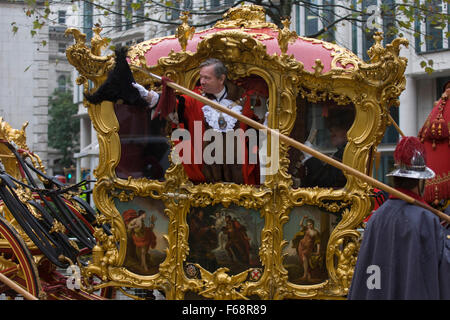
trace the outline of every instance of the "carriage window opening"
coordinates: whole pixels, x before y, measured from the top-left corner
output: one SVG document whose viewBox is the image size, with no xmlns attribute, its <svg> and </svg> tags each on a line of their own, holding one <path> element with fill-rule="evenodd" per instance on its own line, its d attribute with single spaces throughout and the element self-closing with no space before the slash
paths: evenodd
<svg viewBox="0 0 450 320">
<path fill-rule="evenodd" d="M 169 161 L 170 145 L 167 135 L 166 126 L 167 122 L 158 118 L 152 120 L 149 113 L 141 107 L 131 105 L 119 104 L 115 104 L 114 107 L 116 116 L 120 124 L 119 134 L 121 146 L 121 156 L 120 161 L 116 169 L 116 173 L 119 178 L 127 179 L 130 175 L 133 178 L 140 178 L 144 177 L 150 179 L 163 181 L 164 175 L 170 164 Z"/>
<path fill-rule="evenodd" d="M 332 101 L 328 101 L 321 103 L 310 103 L 302 99 L 298 99 L 297 103 L 298 107 L 296 121 L 290 135 L 296 140 L 304 143 L 314 149 L 337 160 L 342 161 L 344 151 L 347 144 L 347 133 L 353 123 L 355 115 L 355 111 L 353 105 L 343 106 L 339 106 Z M 303 187 L 343 188 L 346 183 L 346 178 L 342 171 L 316 158 L 297 149 L 291 148 L 289 152 L 290 165 L 288 171 L 292 176 L 294 188 Z"/>
<path fill-rule="evenodd" d="M 220 113 L 213 108 L 208 107 L 203 117 L 205 130 L 221 131 L 213 135 L 213 139 L 204 142 L 203 149 L 204 162 L 201 169 L 204 181 L 208 183 L 225 182 L 231 182 L 239 184 L 245 184 L 258 185 L 264 183 L 265 177 L 271 173 L 266 170 L 268 140 L 265 134 L 238 121 L 234 121 L 227 117 L 223 118 L 223 125 L 227 124 L 228 135 L 216 119 L 221 119 Z M 242 114 L 254 120 L 266 125 L 268 121 L 268 107 L 269 103 L 268 86 L 266 82 L 262 77 L 255 75 L 233 80 L 228 79 L 225 83 L 226 89 L 226 97 L 223 101 L 224 105 L 228 105 L 234 111 Z M 216 155 L 215 138 L 216 134 L 221 139 L 220 150 Z M 240 144 L 240 129 L 244 134 L 244 144 Z M 200 90 L 200 79 L 195 84 L 194 91 Z M 209 140 L 210 131 L 204 137 Z"/>
</svg>

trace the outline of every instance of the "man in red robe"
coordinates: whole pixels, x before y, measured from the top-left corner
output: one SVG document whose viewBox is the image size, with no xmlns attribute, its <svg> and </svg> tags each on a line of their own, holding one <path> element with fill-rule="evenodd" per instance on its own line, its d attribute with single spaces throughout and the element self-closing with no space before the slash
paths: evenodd
<svg viewBox="0 0 450 320">
<path fill-rule="evenodd" d="M 244 143 L 235 144 L 234 153 L 234 163 L 230 164 L 225 163 L 226 153 L 226 144 L 223 138 L 223 163 L 205 164 L 203 153 L 205 146 L 203 139 L 206 129 L 212 129 L 225 135 L 226 132 L 240 128 L 245 129 L 236 119 L 186 95 L 178 96 L 177 111 L 178 117 L 167 116 L 180 128 L 187 129 L 190 135 L 189 149 L 190 155 L 181 154 L 185 171 L 191 181 L 198 183 L 207 182 L 220 182 L 220 181 L 251 184 L 259 184 L 259 176 L 256 162 L 250 164 L 248 150 Z M 219 60 L 211 58 L 200 64 L 200 86 L 199 90 L 203 95 L 216 102 L 227 107 L 237 113 L 252 117 L 253 113 L 248 102 L 243 107 L 228 99 L 229 91 L 226 85 L 227 70 L 224 64 Z M 160 99 L 160 95 L 152 90 L 148 91 L 139 84 L 133 83 L 140 93 L 149 103 L 149 107 L 156 116 L 164 108 L 171 110 L 171 106 L 161 106 Z M 244 157 L 243 162 L 237 161 L 238 147 Z M 242 141 L 239 136 L 235 140 Z"/>
</svg>

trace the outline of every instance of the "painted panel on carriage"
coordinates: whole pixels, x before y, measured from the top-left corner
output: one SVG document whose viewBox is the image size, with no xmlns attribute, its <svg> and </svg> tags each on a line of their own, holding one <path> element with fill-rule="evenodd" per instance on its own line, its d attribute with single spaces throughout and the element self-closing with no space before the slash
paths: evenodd
<svg viewBox="0 0 450 320">
<path fill-rule="evenodd" d="M 126 179 L 130 176 L 134 178 L 140 178 L 144 177 L 157 180 L 163 180 L 164 175 L 170 164 L 169 162 L 170 144 L 166 128 L 167 122 L 158 118 L 151 120 L 151 114 L 147 109 L 136 106 L 120 104 L 115 104 L 114 108 L 116 116 L 120 126 L 118 134 L 120 139 L 121 147 L 121 154 L 120 161 L 116 168 L 117 177 Z"/>
<path fill-rule="evenodd" d="M 124 266 L 131 271 L 141 275 L 152 275 L 159 273 L 159 265 L 166 259 L 166 251 L 168 244 L 164 236 L 168 234 L 169 219 L 164 213 L 164 205 L 162 201 L 148 198 L 136 198 L 129 202 L 124 202 L 116 201 L 116 207 L 122 215 L 127 231 L 127 248 Z"/>
<path fill-rule="evenodd" d="M 283 227 L 283 231 L 284 239 L 289 243 L 282 249 L 285 256 L 283 263 L 284 268 L 288 271 L 288 281 L 292 283 L 306 285 L 320 283 L 328 278 L 325 259 L 327 246 L 329 237 L 332 230 L 336 224 L 336 216 L 318 208 L 313 206 L 294 207 L 289 214 L 289 220 Z"/>
<path fill-rule="evenodd" d="M 260 216 L 258 211 L 232 205 L 226 208 L 221 205 L 216 205 L 204 208 L 192 208 L 188 214 L 187 219 L 189 227 L 189 254 L 187 258 L 187 262 L 197 263 L 207 270 L 213 272 L 220 267 L 226 267 L 230 269 L 229 274 L 236 274 L 248 269 L 261 267 L 261 262 L 258 254 L 261 243 L 261 233 L 264 226 L 264 221 Z"/>
</svg>

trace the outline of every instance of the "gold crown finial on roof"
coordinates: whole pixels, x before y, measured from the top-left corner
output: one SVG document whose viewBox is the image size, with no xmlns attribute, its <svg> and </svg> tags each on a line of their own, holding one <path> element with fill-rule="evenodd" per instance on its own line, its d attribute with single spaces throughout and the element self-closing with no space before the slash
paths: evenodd
<svg viewBox="0 0 450 320">
<path fill-rule="evenodd" d="M 223 20 L 216 23 L 214 27 L 219 28 L 267 28 L 267 27 L 275 29 L 277 28 L 275 24 L 266 22 L 265 15 L 265 9 L 261 6 L 256 5 L 252 4 L 248 4 L 242 3 L 242 5 L 235 7 L 229 9 L 223 16 Z"/>
<path fill-rule="evenodd" d="M 281 21 L 284 26 L 284 28 L 279 30 L 278 36 L 277 38 L 280 49 L 283 55 L 286 54 L 288 48 L 288 44 L 294 42 L 298 37 L 296 32 L 289 29 L 290 25 L 290 21 L 289 18 L 287 18 Z"/>
<path fill-rule="evenodd" d="M 373 38 L 375 41 L 371 48 L 367 51 L 369 58 L 372 63 L 377 62 L 381 59 L 380 58 L 386 50 L 383 46 L 382 41 L 384 37 L 383 36 L 383 32 L 374 32 Z"/>
<path fill-rule="evenodd" d="M 103 29 L 100 25 L 98 23 L 92 28 L 93 34 L 91 41 L 91 53 L 97 56 L 101 56 L 101 51 L 105 48 L 106 48 L 109 42 L 109 40 L 100 36 L 100 34 Z"/>
<path fill-rule="evenodd" d="M 182 24 L 177 28 L 175 36 L 177 37 L 183 51 L 186 51 L 187 43 L 189 39 L 190 41 L 195 33 L 195 27 L 190 27 L 188 24 L 188 20 L 190 15 L 189 11 L 183 11 L 181 16 L 180 19 L 182 20 Z"/>
</svg>

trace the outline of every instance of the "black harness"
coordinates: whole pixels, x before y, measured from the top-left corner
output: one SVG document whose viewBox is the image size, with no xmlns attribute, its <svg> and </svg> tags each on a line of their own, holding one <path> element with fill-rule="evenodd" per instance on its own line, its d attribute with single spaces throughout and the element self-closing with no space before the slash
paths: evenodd
<svg viewBox="0 0 450 320">
<path fill-rule="evenodd" d="M 71 242 L 69 238 L 75 238 L 90 251 L 96 244 L 95 237 L 83 220 L 92 225 L 97 224 L 95 210 L 84 200 L 76 196 L 71 198 L 84 209 L 83 219 L 79 217 L 70 209 L 63 196 L 67 192 L 77 189 L 88 182 L 83 181 L 75 185 L 65 186 L 55 178 L 47 176 L 23 159 L 15 147 L 7 141 L 2 141 L 15 156 L 26 177 L 29 184 L 19 181 L 5 172 L 4 168 L 0 168 L 0 197 L 23 230 L 44 255 L 54 264 L 62 268 L 67 267 L 70 263 L 62 257 L 67 257 L 74 263 L 80 252 Z M 36 217 L 27 206 L 19 197 L 16 191 L 19 185 L 28 189 L 38 196 L 37 199 L 25 201 L 39 213 L 40 217 Z M 45 179 L 49 182 L 48 188 L 39 188 L 31 175 L 30 169 Z M 56 227 L 59 223 L 67 230 L 67 234 Z M 109 226 L 102 225 L 103 229 L 110 235 Z"/>
</svg>

